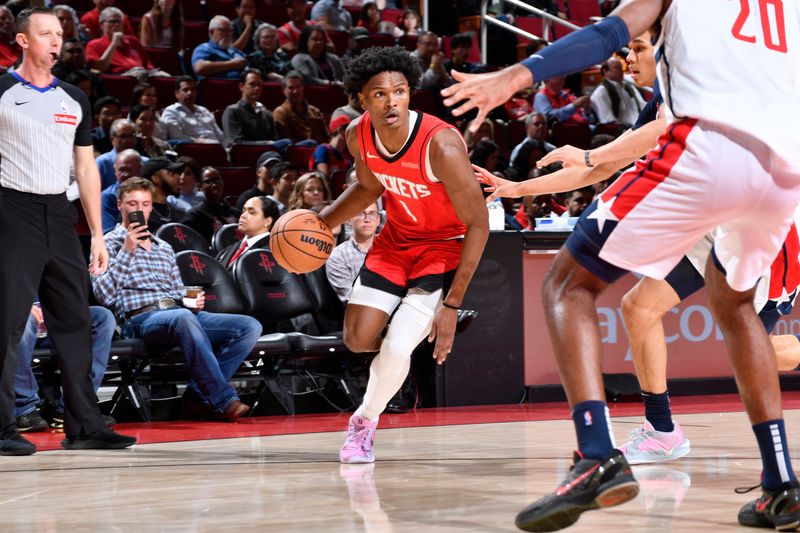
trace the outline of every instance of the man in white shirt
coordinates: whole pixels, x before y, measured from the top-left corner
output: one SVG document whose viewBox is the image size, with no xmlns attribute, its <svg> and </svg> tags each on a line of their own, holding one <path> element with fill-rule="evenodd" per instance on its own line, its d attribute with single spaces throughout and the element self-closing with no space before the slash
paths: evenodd
<svg viewBox="0 0 800 533">
<path fill-rule="evenodd" d="M 624 75 L 621 61 L 614 56 L 601 65 L 601 72 L 604 77 L 604 81 L 593 92 L 591 96 L 591 104 L 600 124 L 617 123 L 626 128 L 635 123 L 641 110 L 645 107 L 645 102 L 634 84 L 624 79 Z"/>
<path fill-rule="evenodd" d="M 356 278 L 361 270 L 367 253 L 371 247 L 381 219 L 377 204 L 373 204 L 351 219 L 349 223 L 352 229 L 352 234 L 351 238 L 334 249 L 326 264 L 326 275 L 330 284 L 342 302 L 346 302 L 349 298 Z"/>
<path fill-rule="evenodd" d="M 216 122 L 213 114 L 206 107 L 196 105 L 197 89 L 196 81 L 187 75 L 176 78 L 176 90 L 175 94 L 177 102 L 163 109 L 161 120 L 167 129 L 168 139 L 173 140 L 182 140 L 203 143 L 219 143 L 224 145 L 231 144 Z"/>
</svg>

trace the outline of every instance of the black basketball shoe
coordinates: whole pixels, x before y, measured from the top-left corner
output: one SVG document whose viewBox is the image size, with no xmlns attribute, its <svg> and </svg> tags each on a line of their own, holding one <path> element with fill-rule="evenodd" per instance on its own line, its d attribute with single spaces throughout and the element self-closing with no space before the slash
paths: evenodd
<svg viewBox="0 0 800 533">
<path fill-rule="evenodd" d="M 639 485 L 633 476 L 631 468 L 620 451 L 615 449 L 607 458 L 600 460 L 582 458 L 579 452 L 575 452 L 573 459 L 574 463 L 568 475 L 555 491 L 528 506 L 517 515 L 515 523 L 518 528 L 526 531 L 537 532 L 556 531 L 574 524 L 584 511 L 619 505 L 634 498 L 639 493 Z"/>
<path fill-rule="evenodd" d="M 795 531 L 800 529 L 800 483 L 783 483 L 779 488 L 773 491 L 762 489 L 761 497 L 744 505 L 739 512 L 738 520 L 741 525 L 752 527 L 773 528 L 779 531 Z M 761 486 L 758 485 L 749 489 L 737 489 L 736 493 L 743 493 Z"/>
</svg>

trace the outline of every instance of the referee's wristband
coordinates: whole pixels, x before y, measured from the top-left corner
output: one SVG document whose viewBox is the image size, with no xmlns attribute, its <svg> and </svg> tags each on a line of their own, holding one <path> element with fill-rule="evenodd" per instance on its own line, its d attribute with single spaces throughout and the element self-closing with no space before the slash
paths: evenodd
<svg viewBox="0 0 800 533">
<path fill-rule="evenodd" d="M 447 308 L 450 309 L 456 310 L 457 311 L 461 309 L 457 306 L 454 306 L 449 304 L 444 301 L 442 301 L 442 305 Z"/>
<path fill-rule="evenodd" d="M 590 150 L 586 149 L 584 153 L 585 165 L 590 168 L 594 167 L 595 166 L 591 163 L 590 156 Z"/>
</svg>

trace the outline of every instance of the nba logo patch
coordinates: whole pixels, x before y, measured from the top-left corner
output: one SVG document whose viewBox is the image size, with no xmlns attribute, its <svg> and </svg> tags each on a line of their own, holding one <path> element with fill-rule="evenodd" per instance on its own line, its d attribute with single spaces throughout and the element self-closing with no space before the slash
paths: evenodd
<svg viewBox="0 0 800 533">
<path fill-rule="evenodd" d="M 593 423 L 592 415 L 589 411 L 585 411 L 584 416 L 585 426 L 591 426 Z"/>
</svg>

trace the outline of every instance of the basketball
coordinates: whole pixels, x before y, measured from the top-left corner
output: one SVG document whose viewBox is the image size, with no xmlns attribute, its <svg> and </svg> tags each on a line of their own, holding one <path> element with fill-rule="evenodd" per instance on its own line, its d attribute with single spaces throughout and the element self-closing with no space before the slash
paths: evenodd
<svg viewBox="0 0 800 533">
<path fill-rule="evenodd" d="M 270 249 L 277 263 L 288 271 L 299 274 L 311 272 L 321 267 L 329 257 L 335 245 L 334 237 L 330 227 L 319 215 L 310 210 L 300 209 L 288 212 L 279 218 L 274 225 L 270 234 Z"/>
</svg>

